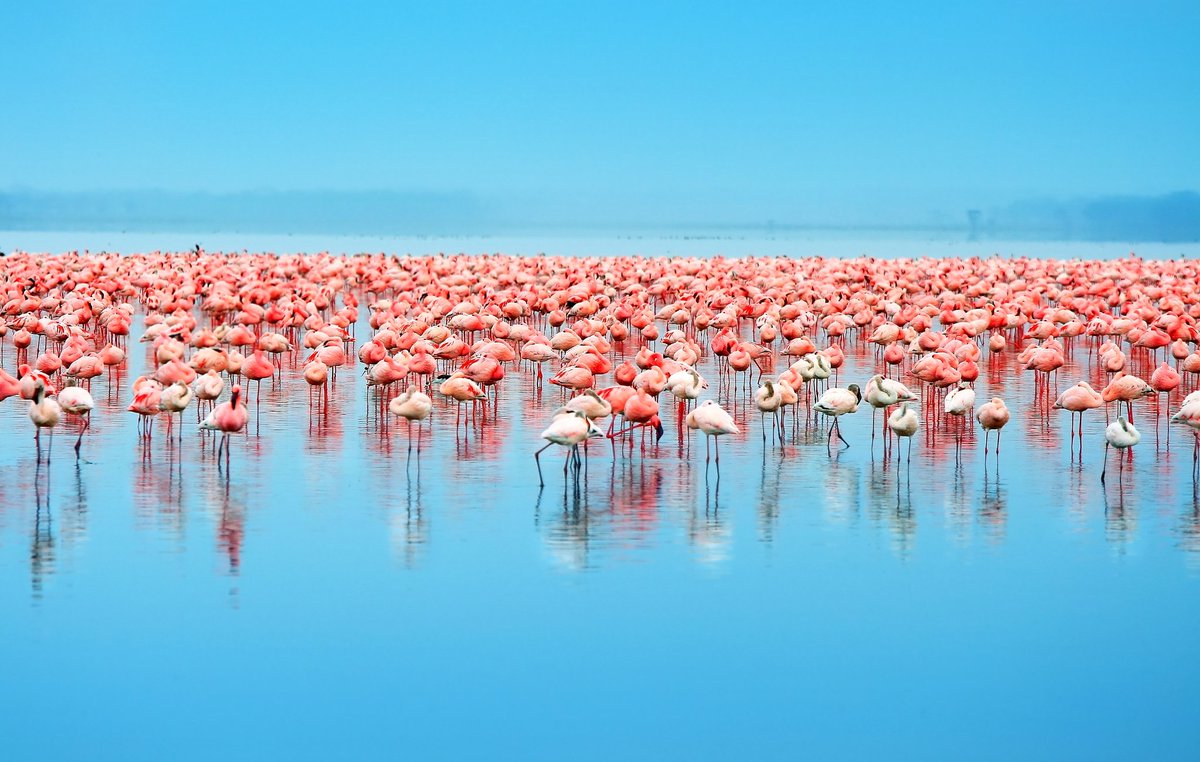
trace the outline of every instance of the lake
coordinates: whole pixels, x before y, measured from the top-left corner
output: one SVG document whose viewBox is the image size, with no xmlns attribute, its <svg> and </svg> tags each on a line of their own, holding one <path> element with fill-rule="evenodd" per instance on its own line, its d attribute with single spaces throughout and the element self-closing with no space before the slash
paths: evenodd
<svg viewBox="0 0 1200 762">
<path fill-rule="evenodd" d="M 533 759 L 1194 758 L 1200 675 L 1193 653 L 1200 626 L 1200 497 L 1191 473 L 1192 435 L 1165 423 L 1166 400 L 1134 403 L 1144 440 L 1122 467 L 1114 454 L 1102 486 L 1104 411 L 1086 415 L 1081 443 L 1010 353 L 980 362 L 979 402 L 999 393 L 1014 412 L 999 452 L 984 456 L 981 434 L 922 423 L 909 463 L 884 456 L 882 437 L 872 445 L 870 407 L 842 420 L 849 448 L 829 454 L 822 420 L 788 419 L 786 443 L 764 442 L 757 411 L 726 388 L 720 397 L 744 431 L 722 441 L 720 469 L 704 463 L 704 442 L 679 430 L 674 406 L 664 403 L 665 437 L 615 453 L 606 442 L 591 442 L 585 474 L 567 483 L 558 447 L 543 455 L 547 486 L 540 490 L 532 455 L 560 389 L 535 391 L 527 369 L 513 370 L 495 405 L 464 428 L 455 426 L 455 409 L 440 399 L 411 456 L 406 426 L 381 418 L 357 368 L 344 368 L 319 408 L 295 370 L 253 392 L 249 434 L 234 438 L 230 471 L 218 469 L 213 436 L 200 434 L 190 409 L 172 441 L 162 423 L 144 440 L 127 406 L 131 381 L 148 366 L 147 345 L 131 342 L 128 368 L 92 382 L 97 405 L 77 463 L 69 427 L 59 426 L 50 463 L 38 465 L 24 403 L 10 398 L 0 410 L 0 668 L 0 743 L 7 759 L 447 759 L 513 757 Z M 840 381 L 866 381 L 876 360 L 872 346 L 848 340 Z M 1076 344 L 1056 386 L 1100 377 L 1090 345 Z M 700 369 L 717 388 L 715 363 L 707 357 Z M 6 342 L 2 365 L 13 367 L 13 347 Z"/>
</svg>

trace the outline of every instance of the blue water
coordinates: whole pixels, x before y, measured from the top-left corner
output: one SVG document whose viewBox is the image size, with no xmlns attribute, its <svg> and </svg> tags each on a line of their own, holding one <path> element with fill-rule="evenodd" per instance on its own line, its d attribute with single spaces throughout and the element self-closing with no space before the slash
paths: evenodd
<svg viewBox="0 0 1200 762">
<path fill-rule="evenodd" d="M 608 444 L 592 443 L 585 481 L 564 483 L 558 451 L 545 453 L 546 489 L 539 491 L 531 453 L 559 390 L 548 387 L 537 400 L 527 370 L 510 370 L 495 410 L 455 435 L 455 409 L 440 402 L 410 462 L 404 425 L 381 426 L 356 369 L 341 372 L 326 410 L 315 410 L 296 371 L 262 388 L 260 417 L 234 442 L 230 473 L 218 471 L 212 438 L 200 435 L 188 410 L 180 442 L 171 443 L 161 422 L 149 442 L 140 440 L 128 405 L 130 381 L 146 368 L 145 345 L 132 344 L 128 369 L 92 385 L 99 404 L 77 465 L 66 426 L 55 435 L 51 464 L 38 466 L 24 404 L 10 398 L 0 413 L 0 759 L 652 759 L 745 758 L 1194 759 L 1200 686 L 1195 647 L 1200 631 L 1200 500 L 1191 477 L 1192 442 L 1185 431 L 1154 427 L 1155 400 L 1135 403 L 1144 441 L 1123 468 L 1112 456 L 1107 490 L 1100 483 L 1103 411 L 1088 415 L 1080 464 L 1066 424 L 1008 357 L 980 364 L 979 401 L 999 392 L 1014 412 L 997 459 L 972 432 L 959 449 L 950 428 L 923 424 L 909 465 L 899 465 L 871 446 L 869 407 L 843 421 L 850 448 L 830 456 L 822 429 L 801 415 L 784 446 L 762 442 L 757 415 L 727 389 L 722 395 L 745 432 L 722 443 L 720 472 L 705 467 L 703 441 L 681 441 L 669 408 L 663 442 L 614 458 Z M 842 380 L 866 381 L 874 353 L 851 341 Z M 1057 385 L 1094 376 L 1079 345 Z M 0 361 L 12 369 L 11 344 Z"/>
<path fill-rule="evenodd" d="M 441 253 L 592 256 L 636 255 L 655 256 L 811 256 L 844 257 L 871 256 L 882 258 L 925 257 L 1022 256 L 1052 258 L 1108 259 L 1128 256 L 1132 252 L 1146 259 L 1200 257 L 1200 242 L 1122 241 L 1052 241 L 1032 239 L 993 239 L 967 240 L 961 231 L 858 230 L 784 230 L 769 233 L 761 229 L 703 229 L 647 230 L 621 234 L 610 231 L 515 232 L 487 235 L 444 235 L 440 236 L 281 234 L 228 231 L 205 232 L 63 231 L 0 230 L 0 251 L 59 252 L 77 250 L 133 252 L 189 250 L 199 243 L 207 251 L 325 252 L 352 254 L 362 252 L 426 255 Z"/>
</svg>

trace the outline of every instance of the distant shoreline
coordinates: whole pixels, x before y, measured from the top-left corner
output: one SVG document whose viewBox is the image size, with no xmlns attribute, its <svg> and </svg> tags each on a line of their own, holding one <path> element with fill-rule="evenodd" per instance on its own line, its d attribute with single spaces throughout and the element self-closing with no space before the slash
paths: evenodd
<svg viewBox="0 0 1200 762">
<path fill-rule="evenodd" d="M 587 230 L 454 235 L 367 235 L 193 231 L 0 230 L 0 252 L 25 251 L 52 253 L 85 250 L 129 253 L 158 250 L 185 251 L 199 245 L 208 251 L 331 252 L 340 254 L 375 253 L 427 255 L 441 253 L 600 256 L 631 255 L 660 256 L 824 256 L 841 258 L 867 256 L 883 258 L 920 257 L 1024 256 L 1057 258 L 1114 259 L 1134 253 L 1149 260 L 1200 256 L 1200 242 L 1168 243 L 1149 241 L 1063 241 L 1028 239 L 967 240 L 961 234 L 954 236 L 898 230 L 811 230 L 767 235 L 755 230 L 730 231 L 724 235 L 692 234 L 673 231 L 632 231 L 622 234 Z"/>
</svg>

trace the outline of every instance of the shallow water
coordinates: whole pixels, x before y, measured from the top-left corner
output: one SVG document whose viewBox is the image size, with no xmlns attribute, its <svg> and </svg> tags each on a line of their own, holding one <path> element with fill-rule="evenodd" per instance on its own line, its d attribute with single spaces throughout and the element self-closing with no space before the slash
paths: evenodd
<svg viewBox="0 0 1200 762">
<path fill-rule="evenodd" d="M 67 426 L 54 437 L 51 465 L 38 465 L 23 402 L 0 405 L 0 622 L 0 734 L 7 759 L 315 758 L 860 758 L 1193 758 L 1200 673 L 1192 654 L 1200 623 L 1200 501 L 1191 475 L 1192 439 L 1154 426 L 1155 400 L 1135 403 L 1144 440 L 1123 468 L 1112 456 L 1107 490 L 1100 483 L 1103 411 L 1085 420 L 1081 465 L 1063 414 L 1008 355 L 980 364 L 979 401 L 1002 394 L 1014 412 L 997 458 L 970 429 L 959 444 L 948 425 L 924 419 L 909 465 L 884 459 L 881 440 L 871 446 L 869 407 L 843 421 L 850 448 L 829 455 L 821 422 L 788 420 L 787 444 L 763 443 L 759 419 L 706 362 L 701 368 L 744 429 L 720 445 L 720 469 L 705 465 L 701 438 L 681 439 L 672 407 L 663 440 L 615 457 L 606 443 L 592 443 L 583 480 L 566 483 L 557 447 L 543 456 L 547 485 L 540 491 L 531 452 L 560 391 L 547 385 L 536 400 L 527 370 L 511 370 L 495 406 L 456 433 L 455 408 L 439 401 L 410 461 L 405 426 L 381 424 L 357 370 L 343 369 L 324 408 L 316 409 L 296 371 L 252 394 L 250 434 L 234 439 L 229 472 L 218 470 L 212 435 L 201 435 L 189 410 L 173 443 L 160 422 L 149 442 L 138 436 L 128 385 L 146 367 L 145 345 L 132 345 L 128 369 L 92 384 L 99 404 L 77 464 Z M 866 381 L 874 350 L 850 341 L 841 380 Z M 1079 380 L 1091 347 L 1078 343 L 1057 387 Z"/>
<path fill-rule="evenodd" d="M 259 251 L 281 253 L 326 251 L 337 254 L 370 252 L 423 255 L 442 253 L 589 256 L 773 256 L 876 257 L 880 258 L 1021 256 L 1063 259 L 1110 259 L 1128 256 L 1131 252 L 1149 260 L 1200 256 L 1200 242 L 1112 241 L 1053 241 L 1033 239 L 967 239 L 962 231 L 877 230 L 873 231 L 807 229 L 770 232 L 759 229 L 647 230 L 624 234 L 607 231 L 520 232 L 480 235 L 353 235 L 281 234 L 242 232 L 184 232 L 0 230 L 0 250 L 60 253 L 87 248 L 94 252 L 187 251 L 199 244 L 207 251 Z"/>
</svg>

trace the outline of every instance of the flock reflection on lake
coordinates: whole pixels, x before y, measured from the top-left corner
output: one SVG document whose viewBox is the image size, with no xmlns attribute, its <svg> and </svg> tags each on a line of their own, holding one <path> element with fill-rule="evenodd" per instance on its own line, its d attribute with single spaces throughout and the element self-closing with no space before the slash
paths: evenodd
<svg viewBox="0 0 1200 762">
<path fill-rule="evenodd" d="M 1104 410 L 1084 420 L 1082 437 L 1071 430 L 1067 413 L 1051 408 L 1058 389 L 1081 378 L 1105 384 L 1090 347 L 1081 343 L 1046 389 L 1015 368 L 1012 354 L 993 355 L 980 366 L 979 398 L 1001 394 L 1014 414 L 999 453 L 983 454 L 981 437 L 973 425 L 956 432 L 937 418 L 940 402 L 926 394 L 912 456 L 877 433 L 872 444 L 870 408 L 842 420 L 850 448 L 827 453 L 825 422 L 803 412 L 785 420 L 783 442 L 766 434 L 746 389 L 721 382 L 718 399 L 742 426 L 741 436 L 725 437 L 720 465 L 705 463 L 704 441 L 679 426 L 681 411 L 665 403 L 663 440 L 635 438 L 632 445 L 590 441 L 579 477 L 564 476 L 557 447 L 543 457 L 548 483 L 540 490 L 532 456 L 548 409 L 566 396 L 558 387 L 511 384 L 456 428 L 454 407 L 438 400 L 430 424 L 410 430 L 380 412 L 379 402 L 350 368 L 335 380 L 326 399 L 316 398 L 293 373 L 263 384 L 246 435 L 234 437 L 230 470 L 218 469 L 216 437 L 199 432 L 192 410 L 176 440 L 162 428 L 143 438 L 126 407 L 130 381 L 148 364 L 144 347 L 133 343 L 127 365 L 92 382 L 97 404 L 80 461 L 71 450 L 72 429 L 58 431 L 49 463 L 37 462 L 23 402 L 12 400 L 0 410 L 0 427 L 7 433 L 0 485 L 0 552 L 12 559 L 23 544 L 32 596 L 54 595 L 52 581 L 136 554 L 162 554 L 156 565 L 169 569 L 171 554 L 204 552 L 213 572 L 233 579 L 255 574 L 261 557 L 278 558 L 277 544 L 320 544 L 330 521 L 385 538 L 397 568 L 418 571 L 435 550 L 465 559 L 497 542 L 539 553 L 550 568 L 573 572 L 647 563 L 680 547 L 696 565 L 717 570 L 744 559 L 769 563 L 771 554 L 801 552 L 807 543 L 883 542 L 901 559 L 954 547 L 960 553 L 1005 552 L 1005 547 L 1103 542 L 1121 555 L 1140 543 L 1179 555 L 1188 566 L 1200 562 L 1200 499 L 1191 471 L 1193 435 L 1166 422 L 1166 395 L 1135 403 L 1144 440 L 1131 456 L 1112 456 L 1107 486 L 1101 484 Z M 873 346 L 848 338 L 841 379 L 866 380 L 878 360 Z M 1132 371 L 1149 374 L 1151 355 L 1135 351 Z M 340 546 L 335 551 L 347 564 L 366 549 Z M 697 369 L 715 380 L 721 374 L 707 358 Z"/>
</svg>

